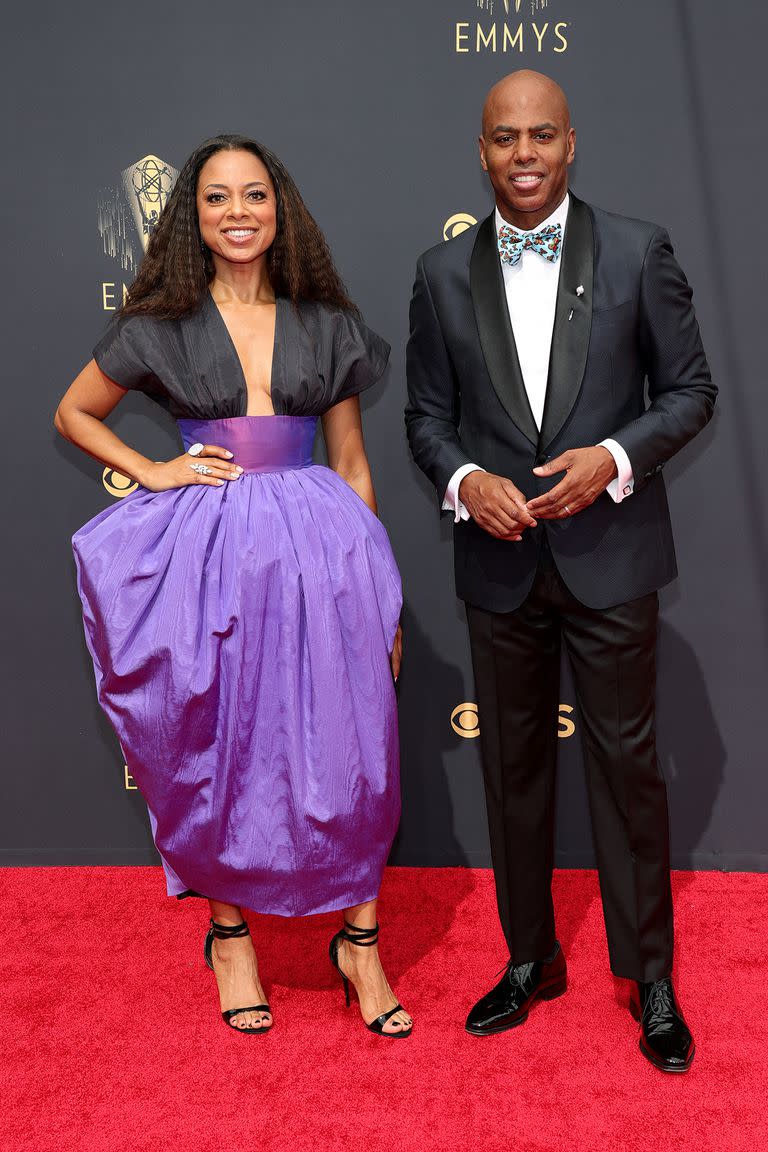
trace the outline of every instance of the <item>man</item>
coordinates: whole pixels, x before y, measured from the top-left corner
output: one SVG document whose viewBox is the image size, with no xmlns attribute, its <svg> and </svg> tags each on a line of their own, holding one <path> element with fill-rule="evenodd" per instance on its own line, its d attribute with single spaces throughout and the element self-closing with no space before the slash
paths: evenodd
<svg viewBox="0 0 768 1152">
<path fill-rule="evenodd" d="M 523 70 L 500 81 L 489 93 L 483 111 L 480 159 L 495 192 L 496 209 L 484 222 L 420 257 L 411 308 L 406 421 L 414 459 L 436 486 L 443 509 L 454 511 L 456 593 L 465 600 L 477 694 L 490 836 L 500 918 L 511 956 L 503 978 L 470 1012 L 465 1028 L 481 1037 L 522 1024 L 535 1000 L 553 999 L 566 989 L 566 963 L 556 938 L 552 898 L 554 784 L 561 643 L 571 660 L 579 708 L 594 836 L 612 971 L 633 981 L 629 1007 L 641 1023 L 640 1049 L 660 1070 L 686 1072 L 695 1048 L 672 987 L 673 939 L 666 791 L 656 758 L 654 710 L 658 590 L 677 575 L 662 466 L 709 422 L 716 397 L 685 279 L 663 228 L 590 207 L 568 191 L 568 168 L 574 158 L 575 138 L 564 93 L 551 79 Z"/>
</svg>

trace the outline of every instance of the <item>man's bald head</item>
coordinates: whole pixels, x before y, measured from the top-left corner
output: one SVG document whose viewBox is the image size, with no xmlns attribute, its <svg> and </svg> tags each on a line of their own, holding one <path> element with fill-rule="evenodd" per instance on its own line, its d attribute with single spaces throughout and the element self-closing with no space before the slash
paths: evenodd
<svg viewBox="0 0 768 1152">
<path fill-rule="evenodd" d="M 546 107 L 567 132 L 570 127 L 570 113 L 567 98 L 562 88 L 548 76 L 531 70 L 519 70 L 508 75 L 496 83 L 489 91 L 484 104 L 482 118 L 482 129 L 484 137 L 491 131 L 504 111 L 519 108 L 521 112 L 532 107 Z"/>
<path fill-rule="evenodd" d="M 479 140 L 481 164 L 489 174 L 500 213 L 508 222 L 521 229 L 535 228 L 556 210 L 566 195 L 568 183 L 567 169 L 575 155 L 575 133 L 571 126 L 567 98 L 558 84 L 543 74 L 528 70 L 520 70 L 503 78 L 489 92 L 483 108 L 482 134 Z"/>
</svg>

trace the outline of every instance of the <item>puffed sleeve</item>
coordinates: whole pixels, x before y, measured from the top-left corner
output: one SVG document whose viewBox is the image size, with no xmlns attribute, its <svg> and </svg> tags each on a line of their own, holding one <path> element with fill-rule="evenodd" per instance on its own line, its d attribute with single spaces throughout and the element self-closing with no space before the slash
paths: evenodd
<svg viewBox="0 0 768 1152">
<path fill-rule="evenodd" d="M 122 388 L 153 392 L 157 377 L 146 362 L 152 346 L 145 318 L 140 316 L 129 316 L 112 320 L 105 334 L 93 349 L 93 357 L 100 370 L 110 379 Z"/>
<path fill-rule="evenodd" d="M 330 375 L 332 386 L 332 405 L 360 393 L 378 381 L 387 366 L 390 350 L 389 344 L 354 315 L 348 312 L 337 311 L 332 314 L 331 370 Z"/>
</svg>

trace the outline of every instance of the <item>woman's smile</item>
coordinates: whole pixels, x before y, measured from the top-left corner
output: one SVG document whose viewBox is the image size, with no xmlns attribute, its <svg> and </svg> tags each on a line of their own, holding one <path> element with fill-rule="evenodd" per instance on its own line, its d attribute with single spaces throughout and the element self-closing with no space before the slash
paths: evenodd
<svg viewBox="0 0 768 1152">
<path fill-rule="evenodd" d="M 239 247 L 247 245 L 250 241 L 258 235 L 258 229 L 240 226 L 236 227 L 222 228 L 221 233 L 228 242 L 236 245 Z"/>
</svg>

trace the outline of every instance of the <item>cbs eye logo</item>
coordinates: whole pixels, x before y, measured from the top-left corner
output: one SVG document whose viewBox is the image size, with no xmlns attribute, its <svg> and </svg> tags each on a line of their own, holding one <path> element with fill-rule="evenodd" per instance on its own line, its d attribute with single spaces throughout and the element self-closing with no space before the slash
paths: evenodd
<svg viewBox="0 0 768 1152">
<path fill-rule="evenodd" d="M 478 710 L 477 705 L 472 702 L 465 702 L 456 706 L 451 714 L 450 722 L 453 730 L 457 735 L 467 739 L 479 736 L 480 732 Z M 575 732 L 575 725 L 570 716 L 574 710 L 572 706 L 565 704 L 560 704 L 558 715 L 558 737 L 562 739 L 571 737 Z"/>
<path fill-rule="evenodd" d="M 455 238 L 468 229 L 475 225 L 478 221 L 470 214 L 462 212 L 453 215 L 446 220 L 443 226 L 443 237 L 445 241 Z"/>
<path fill-rule="evenodd" d="M 132 479 L 113 469 L 106 467 L 103 472 L 102 477 L 102 481 L 105 488 L 112 496 L 121 498 L 135 491 L 139 487 L 138 483 Z"/>
<path fill-rule="evenodd" d="M 464 738 L 473 738 L 479 736 L 479 721 L 477 704 L 470 702 L 466 702 L 458 705 L 451 714 L 451 726 L 454 732 Z"/>
</svg>

